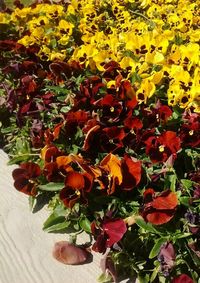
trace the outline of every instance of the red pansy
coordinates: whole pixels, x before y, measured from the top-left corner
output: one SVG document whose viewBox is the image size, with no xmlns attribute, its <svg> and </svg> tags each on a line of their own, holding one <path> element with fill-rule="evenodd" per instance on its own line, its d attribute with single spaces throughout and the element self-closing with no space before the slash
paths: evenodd
<svg viewBox="0 0 200 283">
<path fill-rule="evenodd" d="M 165 162 L 169 157 L 170 155 L 174 154 L 175 157 L 178 150 L 179 151 L 181 147 L 181 143 L 180 139 L 176 134 L 175 132 L 171 131 L 165 131 L 159 136 L 151 136 L 145 141 L 146 147 L 146 153 L 150 158 L 153 163 L 161 162 Z"/>
<path fill-rule="evenodd" d="M 116 99 L 115 99 L 113 95 L 109 94 L 107 94 L 101 99 L 100 99 L 94 103 L 94 106 L 96 111 L 100 111 L 101 114 L 99 116 L 100 120 L 107 123 L 113 123 L 119 121 L 121 112 L 122 112 L 122 104 Z"/>
<path fill-rule="evenodd" d="M 145 220 L 155 225 L 159 225 L 164 224 L 170 221 L 174 216 L 176 208 L 178 204 L 178 200 L 177 195 L 169 190 L 167 190 L 157 194 L 155 192 L 151 187 L 144 192 L 144 204 L 142 210 L 142 215 Z"/>
<path fill-rule="evenodd" d="M 80 200 L 84 203 L 88 203 L 87 202 L 86 194 L 90 192 L 92 188 L 93 182 L 93 177 L 89 174 L 85 172 L 84 173 L 80 173 L 75 171 L 72 171 L 67 173 L 65 180 L 65 186 L 60 192 L 60 198 L 63 202 L 66 207 L 72 208 L 77 201 Z"/>
<path fill-rule="evenodd" d="M 30 162 L 25 162 L 27 163 L 22 163 L 20 164 L 20 168 L 15 169 L 12 173 L 12 174 L 14 181 L 14 185 L 16 189 L 28 195 L 34 196 L 37 194 L 36 185 L 37 184 L 35 180 L 35 179 L 41 175 L 41 171 L 40 167 L 36 163 Z"/>
<path fill-rule="evenodd" d="M 187 113 L 183 115 L 183 119 L 184 123 L 181 127 L 180 130 L 180 136 L 182 141 L 185 146 L 197 147 L 200 146 L 200 115 L 195 113 L 187 114 Z"/>
<path fill-rule="evenodd" d="M 120 241 L 124 235 L 126 233 L 127 229 L 125 222 L 121 219 L 103 219 L 105 220 L 101 221 L 100 225 L 97 225 L 94 221 L 91 225 L 92 232 L 96 240 L 92 247 L 93 250 L 100 253 L 105 253 L 106 249 L 111 247 L 116 243 Z"/>
</svg>

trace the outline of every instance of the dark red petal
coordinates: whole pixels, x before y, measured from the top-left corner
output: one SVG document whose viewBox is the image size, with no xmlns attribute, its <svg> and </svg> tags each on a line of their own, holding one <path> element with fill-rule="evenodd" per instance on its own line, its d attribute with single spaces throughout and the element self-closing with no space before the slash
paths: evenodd
<svg viewBox="0 0 200 283">
<path fill-rule="evenodd" d="M 107 247 L 111 247 L 114 243 L 116 243 L 121 240 L 125 233 L 126 233 L 127 229 L 125 222 L 121 219 L 112 219 L 114 220 L 106 221 L 102 226 L 103 230 L 105 231 L 108 236 L 107 243 Z"/>
<path fill-rule="evenodd" d="M 121 166 L 123 179 L 122 182 L 121 187 L 126 190 L 129 190 L 136 186 L 140 182 L 141 176 L 141 162 L 139 161 L 133 161 L 132 158 L 127 155 L 123 158 Z"/>
<path fill-rule="evenodd" d="M 21 168 L 26 170 L 29 177 L 32 178 L 36 178 L 41 175 L 41 170 L 38 164 L 31 162 L 25 162 L 27 163 L 22 163 L 20 166 Z"/>
<path fill-rule="evenodd" d="M 185 274 L 182 274 L 172 280 L 172 283 L 194 283 L 194 282 L 189 276 Z"/>
<path fill-rule="evenodd" d="M 101 235 L 97 236 L 96 242 L 93 244 L 92 249 L 93 250 L 96 252 L 103 253 L 105 253 L 107 248 L 107 235 L 105 234 L 99 234 Z"/>
<path fill-rule="evenodd" d="M 59 198 L 60 196 L 60 198 L 63 202 L 66 207 L 72 208 L 76 202 L 80 199 L 81 195 L 80 191 L 77 191 L 70 188 L 63 188 L 60 192 Z"/>
<path fill-rule="evenodd" d="M 167 147 L 171 150 L 171 153 L 175 153 L 180 149 L 180 145 L 181 145 L 180 139 L 176 134 L 176 132 L 171 131 L 167 131 L 165 132 L 158 138 L 158 142 L 162 145 L 163 145 Z"/>
<path fill-rule="evenodd" d="M 89 174 L 85 172 L 85 173 L 82 174 L 84 178 L 85 188 L 84 186 L 84 191 L 86 192 L 90 192 L 92 188 L 93 182 L 93 177 Z"/>
<path fill-rule="evenodd" d="M 35 196 L 37 192 L 36 189 L 36 188 L 34 183 L 30 183 L 28 179 L 22 178 L 18 178 L 14 183 L 14 187 L 19 191 L 24 193 L 28 195 Z"/>
<path fill-rule="evenodd" d="M 26 170 L 21 168 L 16 168 L 18 169 L 14 169 L 12 173 L 12 176 L 14 180 L 18 179 L 18 178 L 22 177 L 26 178 L 27 176 L 27 171 Z"/>
</svg>

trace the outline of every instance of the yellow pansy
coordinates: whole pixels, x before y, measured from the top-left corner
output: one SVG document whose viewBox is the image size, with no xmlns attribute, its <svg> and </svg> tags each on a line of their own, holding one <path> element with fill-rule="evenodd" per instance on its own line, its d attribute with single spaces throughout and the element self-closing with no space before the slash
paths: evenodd
<svg viewBox="0 0 200 283">
<path fill-rule="evenodd" d="M 11 15 L 11 20 L 15 22 L 16 21 L 21 20 L 19 19 L 24 19 L 31 14 L 31 7 L 27 7 L 25 8 L 21 8 L 23 9 L 16 8 Z"/>
<path fill-rule="evenodd" d="M 120 64 L 121 68 L 125 69 L 127 68 L 131 68 L 131 71 L 135 71 L 135 69 L 137 65 L 135 61 L 130 57 L 123 57 L 121 61 L 120 60 Z"/>
<path fill-rule="evenodd" d="M 139 103 L 144 102 L 146 103 L 148 98 L 152 97 L 152 96 L 154 93 L 156 89 L 154 83 L 152 82 L 147 78 L 148 79 L 143 79 L 142 84 L 141 82 L 140 88 L 136 91 L 136 95 L 137 99 L 139 102 Z"/>
<path fill-rule="evenodd" d="M 0 23 L 3 24 L 8 24 L 10 21 L 10 16 L 8 14 L 4 13 L 1 13 L 0 11 Z"/>
<path fill-rule="evenodd" d="M 18 43 L 24 45 L 26 47 L 27 47 L 31 45 L 35 44 L 36 41 L 34 37 L 32 36 L 25 35 L 24 37 L 19 40 L 18 39 Z"/>
<path fill-rule="evenodd" d="M 38 56 L 39 56 L 41 60 L 46 61 L 48 61 L 50 59 L 50 55 L 51 51 L 48 47 L 44 46 L 43 45 L 40 49 L 39 54 L 38 52 Z"/>
<path fill-rule="evenodd" d="M 49 57 L 51 61 L 58 60 L 63 61 L 65 59 L 66 55 L 66 51 L 65 50 L 61 50 L 61 52 L 57 52 L 55 51 L 51 52 Z"/>
</svg>

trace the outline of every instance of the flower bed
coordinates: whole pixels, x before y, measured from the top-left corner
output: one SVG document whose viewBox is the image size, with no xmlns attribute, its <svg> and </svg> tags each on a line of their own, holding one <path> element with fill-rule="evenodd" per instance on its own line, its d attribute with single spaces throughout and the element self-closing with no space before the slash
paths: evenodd
<svg viewBox="0 0 200 283">
<path fill-rule="evenodd" d="M 82 230 L 92 236 L 91 249 L 105 255 L 100 282 L 136 277 L 142 282 L 198 282 L 200 249 L 200 204 L 200 162 L 199 158 L 200 136 L 200 124 L 199 39 L 200 35 L 198 1 L 128 1 L 85 0 L 80 2 L 72 0 L 68 3 L 53 4 L 47 3 L 35 3 L 26 8 L 17 1 L 13 10 L 6 9 L 0 13 L 1 36 L 0 45 L 0 81 L 1 85 L 0 100 L 0 142 L 10 157 L 10 164 L 20 164 L 13 172 L 14 186 L 19 191 L 28 195 L 31 208 L 35 211 L 47 203 L 51 214 L 44 224 L 43 229 L 48 232 L 71 232 L 73 244 Z M 61 242 L 55 247 L 54 256 L 64 264 L 79 263 L 87 260 L 88 250 Z M 69 258 L 69 250 L 74 252 L 75 258 Z"/>
</svg>

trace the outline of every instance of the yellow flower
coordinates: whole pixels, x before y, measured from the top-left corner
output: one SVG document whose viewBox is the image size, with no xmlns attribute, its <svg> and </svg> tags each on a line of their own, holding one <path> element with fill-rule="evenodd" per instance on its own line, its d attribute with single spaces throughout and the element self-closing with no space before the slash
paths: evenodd
<svg viewBox="0 0 200 283">
<path fill-rule="evenodd" d="M 65 50 L 61 50 L 61 52 L 57 52 L 55 51 L 51 52 L 50 56 L 50 60 L 52 61 L 57 60 L 63 61 L 66 57 L 66 51 Z"/>
<path fill-rule="evenodd" d="M 8 14 L 4 13 L 1 13 L 0 11 L 0 23 L 3 24 L 9 24 L 10 22 L 10 16 Z"/>
<path fill-rule="evenodd" d="M 15 22 L 16 21 L 21 20 L 19 19 L 24 19 L 30 15 L 31 13 L 31 7 L 27 7 L 22 9 L 16 8 L 14 11 L 11 15 L 11 20 Z"/>
<path fill-rule="evenodd" d="M 44 8 L 46 9 L 45 12 L 47 17 L 52 19 L 56 19 L 62 16 L 63 15 L 64 17 L 64 7 L 60 5 L 52 4 L 50 5 L 48 5 Z"/>
<path fill-rule="evenodd" d="M 25 35 L 24 37 L 19 40 L 18 39 L 18 43 L 19 43 L 25 46 L 26 47 L 30 46 L 31 45 L 35 44 L 36 41 L 34 37 L 32 36 Z"/>
<path fill-rule="evenodd" d="M 27 25 L 28 29 L 32 32 L 35 28 L 40 27 L 44 27 L 46 28 L 49 23 L 49 19 L 45 16 L 39 16 L 38 18 L 34 18 L 33 20 L 28 21 Z"/>
<path fill-rule="evenodd" d="M 136 65 L 137 65 L 135 61 L 130 57 L 123 57 L 120 63 L 121 68 L 125 69 L 127 68 L 131 68 L 131 71 L 135 71 Z"/>
<path fill-rule="evenodd" d="M 152 96 L 154 93 L 156 89 L 155 86 L 156 85 L 152 82 L 147 78 L 148 79 L 143 79 L 142 83 L 141 83 L 140 87 L 137 91 L 136 93 L 137 99 L 139 103 L 145 102 L 146 103 L 148 98 L 152 97 Z"/>
<path fill-rule="evenodd" d="M 50 59 L 50 55 L 51 51 L 49 48 L 44 45 L 40 48 L 39 54 L 38 52 L 38 56 L 39 56 L 41 60 L 46 61 L 48 61 Z"/>
</svg>

